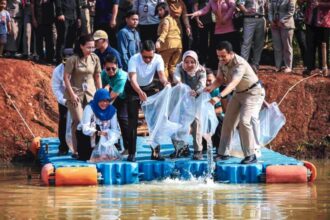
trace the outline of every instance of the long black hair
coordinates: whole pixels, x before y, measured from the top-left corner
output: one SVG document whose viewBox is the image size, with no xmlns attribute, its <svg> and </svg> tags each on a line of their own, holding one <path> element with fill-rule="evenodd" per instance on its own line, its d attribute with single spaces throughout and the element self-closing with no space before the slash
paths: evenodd
<svg viewBox="0 0 330 220">
<path fill-rule="evenodd" d="M 84 35 L 80 36 L 78 40 L 76 41 L 74 49 L 74 53 L 80 57 L 81 59 L 84 55 L 83 52 L 80 47 L 80 45 L 84 46 L 87 42 L 94 41 L 94 40 L 91 34 L 86 34 L 88 35 Z"/>
<path fill-rule="evenodd" d="M 158 14 L 158 8 L 163 8 L 165 12 L 164 17 L 165 17 L 169 14 L 169 10 L 170 11 L 167 3 L 165 2 L 161 2 L 157 4 L 155 8 L 155 16 L 159 15 Z"/>
</svg>

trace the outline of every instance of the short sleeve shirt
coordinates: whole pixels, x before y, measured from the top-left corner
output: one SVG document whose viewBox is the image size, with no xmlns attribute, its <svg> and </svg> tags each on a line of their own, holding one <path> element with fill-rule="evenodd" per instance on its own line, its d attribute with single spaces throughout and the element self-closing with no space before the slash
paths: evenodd
<svg viewBox="0 0 330 220">
<path fill-rule="evenodd" d="M 154 56 L 151 62 L 147 64 L 143 60 L 141 53 L 138 53 L 131 57 L 128 64 L 128 73 L 136 73 L 137 75 L 137 81 L 140 87 L 141 86 L 145 86 L 150 84 L 153 80 L 155 74 L 159 71 L 164 71 L 164 62 L 162 58 L 159 54 L 154 54 Z"/>
<path fill-rule="evenodd" d="M 125 86 L 128 76 L 127 72 L 124 71 L 120 69 L 118 69 L 115 76 L 111 77 L 103 70 L 101 74 L 102 80 L 102 84 L 103 86 L 110 85 L 111 88 L 113 92 L 117 93 L 121 99 L 124 99 L 126 96 L 124 90 Z"/>
<path fill-rule="evenodd" d="M 10 15 L 8 11 L 4 10 L 3 9 L 0 13 L 0 34 L 5 35 L 3 34 L 8 34 L 7 24 L 10 20 Z"/>
<path fill-rule="evenodd" d="M 229 64 L 225 65 L 223 65 L 219 64 L 218 71 L 218 75 L 222 75 L 224 78 L 227 84 L 233 80 L 235 79 L 239 79 L 240 81 L 236 87 L 236 92 L 238 92 L 243 91 L 247 89 L 255 83 L 258 82 L 258 78 L 248 62 L 243 58 L 236 54 L 235 54 L 233 59 L 231 60 Z"/>
<path fill-rule="evenodd" d="M 92 100 L 95 92 L 96 92 L 94 77 L 95 74 L 99 74 L 101 71 L 100 62 L 98 56 L 92 53 L 86 60 L 76 55 L 74 55 L 67 59 L 65 66 L 64 72 L 71 75 L 70 83 L 73 90 L 82 100 L 85 96 L 88 102 Z M 87 89 L 83 90 L 83 83 L 87 83 Z M 66 90 L 66 98 L 69 98 L 68 92 Z"/>
</svg>

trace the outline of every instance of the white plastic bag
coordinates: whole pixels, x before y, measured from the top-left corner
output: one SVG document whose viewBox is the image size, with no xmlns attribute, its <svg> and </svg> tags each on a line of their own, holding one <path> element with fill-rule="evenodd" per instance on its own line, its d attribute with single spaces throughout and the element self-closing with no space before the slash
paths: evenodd
<svg viewBox="0 0 330 220">
<path fill-rule="evenodd" d="M 190 127 L 195 118 L 196 112 L 196 102 L 195 98 L 190 95 L 191 90 L 190 86 L 180 83 L 172 88 L 172 92 L 171 99 L 169 105 L 170 117 L 170 121 L 180 124 L 180 128 L 170 137 L 174 140 L 178 140 L 183 141 L 187 143 L 190 132 Z"/>
<path fill-rule="evenodd" d="M 259 114 L 259 126 L 257 122 L 252 123 L 253 128 L 256 136 L 258 138 L 256 148 L 256 154 L 259 158 L 261 154 L 260 152 L 260 148 L 265 146 L 271 142 L 277 135 L 279 131 L 284 125 L 286 122 L 285 116 L 283 114 L 279 109 L 277 103 L 273 102 L 267 106 L 262 109 Z M 231 150 L 230 155 L 243 158 L 244 156 L 241 145 L 238 128 L 236 129 L 233 136 L 232 141 L 230 146 Z"/>
<path fill-rule="evenodd" d="M 98 145 L 94 148 L 90 158 L 89 162 L 100 162 L 120 160 L 121 159 L 121 155 L 117 149 L 114 144 L 117 143 L 119 136 L 120 138 L 120 133 L 116 132 L 112 130 L 108 130 L 108 137 L 102 136 L 101 135 Z"/>
<path fill-rule="evenodd" d="M 200 125 L 200 131 L 203 136 L 208 135 L 212 136 L 215 132 L 219 122 L 218 121 L 215 111 L 214 106 L 208 101 L 212 98 L 211 97 L 209 93 L 203 92 L 196 100 L 196 109 L 197 109 L 196 113 L 196 117 L 199 121 Z"/>
<path fill-rule="evenodd" d="M 72 128 L 71 130 L 72 122 L 71 115 L 69 111 L 67 113 L 66 130 L 65 138 L 67 146 L 68 146 L 71 152 L 73 152 L 72 134 Z"/>
<path fill-rule="evenodd" d="M 146 101 L 142 103 L 141 107 L 144 113 L 146 122 L 147 122 L 149 133 L 149 141 L 152 145 L 155 144 L 161 144 L 162 141 L 168 139 L 172 135 L 180 128 L 180 124 L 173 122 L 169 120 L 169 103 L 171 99 L 171 94 L 172 88 L 167 87 L 158 93 L 154 95 L 149 97 Z"/>
<path fill-rule="evenodd" d="M 285 125 L 286 121 L 285 117 L 278 107 L 277 103 L 273 102 L 266 107 L 262 109 L 259 116 L 260 120 L 260 136 L 259 141 L 262 146 L 264 146 L 270 143 L 277 135 L 281 128 Z"/>
</svg>

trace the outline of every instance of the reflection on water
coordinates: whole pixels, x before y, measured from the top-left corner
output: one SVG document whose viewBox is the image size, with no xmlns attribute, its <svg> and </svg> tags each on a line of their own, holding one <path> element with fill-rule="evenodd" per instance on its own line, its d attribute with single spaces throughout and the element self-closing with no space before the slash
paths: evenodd
<svg viewBox="0 0 330 220">
<path fill-rule="evenodd" d="M 0 219 L 302 219 L 330 219 L 330 191 L 329 187 L 330 177 L 330 162 L 326 161 L 315 162 L 318 168 L 318 180 L 313 184 L 255 184 L 241 185 L 210 183 L 205 184 L 203 179 L 196 179 L 189 181 L 183 181 L 167 179 L 161 182 L 149 182 L 135 185 L 113 186 L 78 187 L 45 187 L 40 185 L 38 170 L 32 171 L 32 179 L 27 178 L 31 168 L 14 167 L 8 168 L 0 168 Z"/>
</svg>

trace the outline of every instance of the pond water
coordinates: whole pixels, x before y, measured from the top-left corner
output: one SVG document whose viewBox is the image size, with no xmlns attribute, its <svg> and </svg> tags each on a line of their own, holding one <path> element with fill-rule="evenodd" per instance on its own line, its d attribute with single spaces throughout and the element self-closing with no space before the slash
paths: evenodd
<svg viewBox="0 0 330 220">
<path fill-rule="evenodd" d="M 74 187 L 48 187 L 42 186 L 38 169 L 34 168 L 15 165 L 0 169 L 0 219 L 138 219 L 277 219 L 305 219 L 330 220 L 330 161 L 324 160 L 312 161 L 318 167 L 318 176 L 316 181 L 312 184 L 236 184 L 204 183 L 203 179 L 196 179 L 188 181 L 182 181 L 170 179 L 133 185 L 113 186 Z"/>
</svg>

